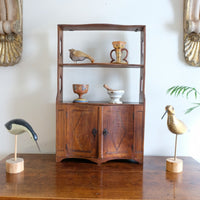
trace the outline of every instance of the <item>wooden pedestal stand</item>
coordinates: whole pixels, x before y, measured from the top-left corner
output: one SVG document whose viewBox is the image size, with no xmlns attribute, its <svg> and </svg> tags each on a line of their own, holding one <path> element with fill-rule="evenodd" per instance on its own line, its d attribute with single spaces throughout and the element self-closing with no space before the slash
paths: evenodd
<svg viewBox="0 0 200 200">
<path fill-rule="evenodd" d="M 6 172 L 9 173 L 15 174 L 24 171 L 24 162 L 23 158 L 17 158 L 17 135 L 15 135 L 15 151 L 14 158 L 13 158 L 6 160 Z"/>
<path fill-rule="evenodd" d="M 166 159 L 166 170 L 171 172 L 178 173 L 182 172 L 183 170 L 183 161 L 181 159 L 177 159 L 176 157 L 177 141 L 177 134 L 176 136 L 175 145 L 175 149 L 174 158 L 170 158 Z"/>
<path fill-rule="evenodd" d="M 178 159 L 174 160 L 174 158 L 170 158 L 166 159 L 166 170 L 171 172 L 178 173 L 182 172 L 183 170 L 183 161 L 180 159 Z"/>
</svg>

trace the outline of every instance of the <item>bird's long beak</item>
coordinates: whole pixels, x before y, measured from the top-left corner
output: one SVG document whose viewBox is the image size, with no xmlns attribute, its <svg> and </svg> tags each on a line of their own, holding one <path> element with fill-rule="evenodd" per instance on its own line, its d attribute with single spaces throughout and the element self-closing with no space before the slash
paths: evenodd
<svg viewBox="0 0 200 200">
<path fill-rule="evenodd" d="M 167 109 L 161 118 L 162 119 L 163 119 L 167 112 Z"/>
<path fill-rule="evenodd" d="M 38 149 L 39 151 L 40 153 L 41 151 L 41 150 L 37 141 L 35 141 Z"/>
</svg>

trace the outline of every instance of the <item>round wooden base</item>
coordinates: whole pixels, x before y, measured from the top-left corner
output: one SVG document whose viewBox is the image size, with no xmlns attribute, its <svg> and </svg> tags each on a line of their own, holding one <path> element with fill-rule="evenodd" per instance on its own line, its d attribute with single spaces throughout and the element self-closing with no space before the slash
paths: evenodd
<svg viewBox="0 0 200 200">
<path fill-rule="evenodd" d="M 11 173 L 14 174 L 19 173 L 23 171 L 24 171 L 24 160 L 21 158 L 17 158 L 16 160 L 13 158 L 6 160 L 6 171 L 7 173 Z"/>
<path fill-rule="evenodd" d="M 174 160 L 174 158 L 170 158 L 166 159 L 166 170 L 171 172 L 178 173 L 182 172 L 183 170 L 183 161 L 180 159 L 178 159 Z"/>
<path fill-rule="evenodd" d="M 73 100 L 73 103 L 88 103 L 88 100 L 82 98 L 78 98 L 78 99 Z"/>
</svg>

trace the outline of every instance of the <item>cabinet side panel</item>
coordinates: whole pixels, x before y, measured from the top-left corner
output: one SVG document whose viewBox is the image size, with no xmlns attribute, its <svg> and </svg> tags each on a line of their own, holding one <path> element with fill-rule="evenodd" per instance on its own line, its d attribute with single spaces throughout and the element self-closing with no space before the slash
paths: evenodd
<svg viewBox="0 0 200 200">
<path fill-rule="evenodd" d="M 63 63 L 63 32 L 60 26 L 58 26 L 58 42 L 57 47 L 58 45 L 57 54 L 57 99 L 56 97 L 58 103 L 58 101 L 63 101 L 63 68 L 58 65 Z"/>
<path fill-rule="evenodd" d="M 56 114 L 57 115 L 56 120 L 56 160 L 58 161 L 63 157 L 65 153 L 64 152 L 65 149 L 64 144 L 64 139 L 63 141 L 64 135 L 64 110 L 60 109 L 57 109 Z"/>
<path fill-rule="evenodd" d="M 143 146 L 144 130 L 144 116 L 143 118 L 144 113 L 143 113 L 144 111 L 143 106 L 136 106 L 134 110 L 134 149 L 135 153 L 139 153 L 143 154 Z"/>
</svg>

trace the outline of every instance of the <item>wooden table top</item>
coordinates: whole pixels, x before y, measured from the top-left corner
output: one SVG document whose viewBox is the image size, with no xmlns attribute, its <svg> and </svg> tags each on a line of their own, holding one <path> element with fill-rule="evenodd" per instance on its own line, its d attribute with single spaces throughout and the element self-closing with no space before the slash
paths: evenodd
<svg viewBox="0 0 200 200">
<path fill-rule="evenodd" d="M 25 159 L 25 169 L 22 173 L 13 175 L 5 172 L 5 161 L 12 156 L 10 156 L 0 162 L 0 199 L 18 199 L 22 200 L 27 199 L 39 199 L 43 200 L 52 199 L 122 199 L 144 199 L 153 200 L 157 199 L 164 200 L 168 199 L 170 200 L 175 199 L 186 200 L 200 199 L 200 164 L 190 157 L 182 157 L 184 169 L 182 173 L 176 174 L 170 172 L 166 172 L 165 167 L 165 163 L 166 157 L 144 157 L 144 165 L 136 164 L 138 163 L 113 161 L 99 165 L 82 160 L 70 160 L 70 159 L 60 163 L 55 163 L 55 155 L 49 154 L 23 154 L 18 156 Z"/>
</svg>

